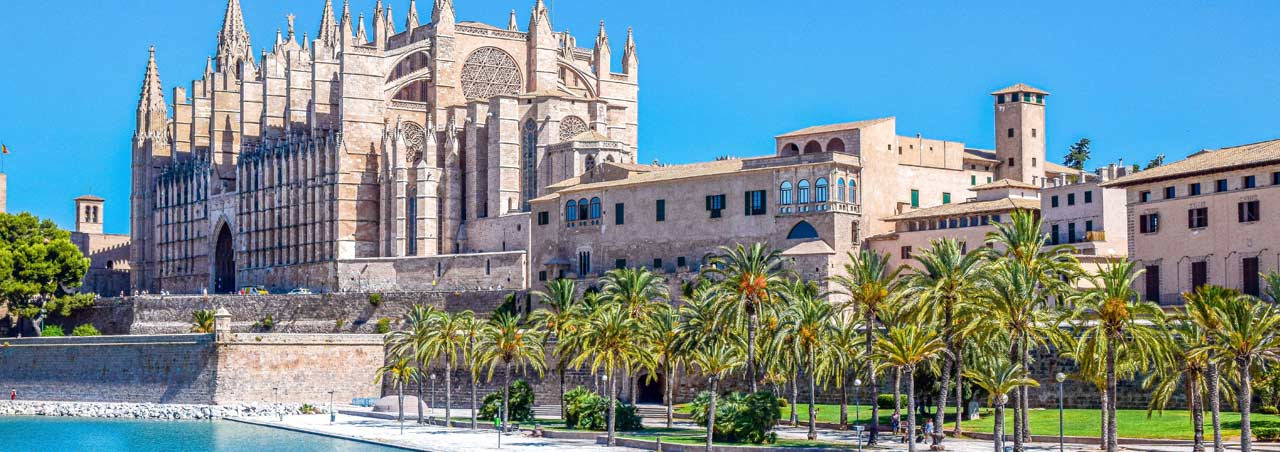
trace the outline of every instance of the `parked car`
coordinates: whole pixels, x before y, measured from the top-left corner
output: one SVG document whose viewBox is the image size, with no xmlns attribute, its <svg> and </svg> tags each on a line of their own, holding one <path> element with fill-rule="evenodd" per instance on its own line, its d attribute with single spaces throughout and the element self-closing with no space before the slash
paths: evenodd
<svg viewBox="0 0 1280 452">
<path fill-rule="evenodd" d="M 296 288 L 287 293 L 290 295 L 309 295 L 313 293 L 309 288 Z"/>
<path fill-rule="evenodd" d="M 268 295 L 269 293 L 264 286 L 245 286 L 240 289 L 238 293 L 240 295 Z"/>
</svg>

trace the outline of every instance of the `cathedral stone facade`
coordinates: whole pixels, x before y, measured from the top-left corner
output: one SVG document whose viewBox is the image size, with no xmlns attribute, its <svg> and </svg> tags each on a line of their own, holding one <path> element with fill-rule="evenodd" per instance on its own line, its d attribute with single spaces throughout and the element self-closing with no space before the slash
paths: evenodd
<svg viewBox="0 0 1280 452">
<path fill-rule="evenodd" d="M 296 35 L 290 15 L 286 31 L 277 31 L 271 50 L 255 54 L 238 0 L 229 0 L 214 56 L 207 59 L 203 78 L 174 89 L 166 102 L 153 47 L 141 89 L 133 148 L 131 285 L 136 292 L 232 292 L 243 286 L 263 286 L 274 291 L 303 287 L 324 291 L 426 289 L 527 288 L 530 201 L 543 195 L 547 185 L 584 174 L 599 162 L 636 163 L 639 59 L 629 30 L 617 70 L 603 21 L 592 48 L 579 47 L 573 35 L 553 30 L 543 0 L 537 0 L 523 31 L 513 10 L 505 27 L 456 20 L 452 0 L 434 0 L 429 23 L 420 23 L 417 2 L 410 0 L 400 27 L 389 5 L 378 2 L 368 29 L 363 12 L 354 18 L 348 4 L 336 15 L 331 0 L 325 2 L 320 29 L 314 37 Z"/>
</svg>

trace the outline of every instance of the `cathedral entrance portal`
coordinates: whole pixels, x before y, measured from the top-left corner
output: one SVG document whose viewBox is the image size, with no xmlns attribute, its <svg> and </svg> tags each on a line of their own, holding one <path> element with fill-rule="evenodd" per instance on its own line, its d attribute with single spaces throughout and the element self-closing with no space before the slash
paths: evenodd
<svg viewBox="0 0 1280 452">
<path fill-rule="evenodd" d="M 234 293 L 236 288 L 233 242 L 232 235 L 228 225 L 224 223 L 217 233 L 214 252 L 214 293 Z"/>
</svg>

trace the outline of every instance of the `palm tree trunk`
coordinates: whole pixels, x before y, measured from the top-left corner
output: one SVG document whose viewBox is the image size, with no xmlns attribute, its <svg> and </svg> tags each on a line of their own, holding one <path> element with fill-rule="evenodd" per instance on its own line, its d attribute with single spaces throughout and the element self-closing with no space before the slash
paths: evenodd
<svg viewBox="0 0 1280 452">
<path fill-rule="evenodd" d="M 962 421 L 964 414 L 965 402 L 963 398 L 963 345 L 957 346 L 955 368 L 956 383 L 955 387 L 956 407 L 956 416 L 955 423 L 954 434 L 958 439 L 962 431 Z M 941 430 L 941 425 L 938 426 Z"/>
<path fill-rule="evenodd" d="M 808 404 L 809 412 L 808 440 L 817 440 L 816 423 L 816 411 L 815 407 L 816 391 L 816 381 L 815 372 L 812 371 L 815 359 L 813 351 L 810 351 L 809 364 L 808 362 L 809 372 L 809 406 Z"/>
<path fill-rule="evenodd" d="M 446 367 L 444 376 L 445 384 L 445 426 L 448 427 L 452 427 L 451 414 L 452 396 L 452 360 L 447 358 L 444 360 Z"/>
<path fill-rule="evenodd" d="M 672 382 L 674 372 L 673 369 L 675 368 L 668 363 L 664 367 L 665 375 L 663 379 L 664 389 L 664 402 L 666 406 L 666 428 L 672 428 L 673 424 L 673 409 Z"/>
<path fill-rule="evenodd" d="M 879 393 L 879 387 L 876 381 L 876 376 L 874 363 L 869 359 L 867 365 L 867 371 L 868 375 L 867 382 L 871 395 L 869 399 L 871 403 L 871 423 L 868 435 L 868 445 L 874 445 L 878 443 L 877 436 L 879 428 L 878 420 L 879 416 L 879 409 L 877 401 Z M 865 348 L 866 356 L 870 357 L 873 356 L 873 331 L 875 318 L 874 314 L 871 310 L 867 310 L 864 315 L 865 319 L 864 326 L 864 332 L 866 337 Z M 894 402 L 895 410 L 897 406 L 896 398 Z"/>
<path fill-rule="evenodd" d="M 1201 404 L 1197 373 L 1188 374 L 1184 381 L 1184 392 L 1187 397 L 1188 408 L 1191 413 L 1193 426 L 1193 452 L 1204 452 L 1204 429 L 1203 425 L 1204 419 L 1203 410 Z"/>
<path fill-rule="evenodd" d="M 790 415 L 790 421 L 793 426 L 798 424 L 798 413 L 797 409 L 798 395 L 798 381 L 800 373 L 796 371 L 796 375 L 790 379 L 791 386 Z"/>
<path fill-rule="evenodd" d="M 424 417 L 423 415 L 425 410 L 424 393 L 424 386 L 422 378 L 418 378 L 417 385 L 417 403 L 418 409 L 417 424 L 424 424 Z"/>
<path fill-rule="evenodd" d="M 478 422 L 477 418 L 479 409 L 478 402 L 478 376 L 472 374 L 471 385 L 471 429 L 478 429 Z M 475 372 L 473 368 L 471 372 Z"/>
<path fill-rule="evenodd" d="M 563 361 L 564 357 L 558 357 L 557 369 L 559 376 L 559 399 L 561 416 L 561 420 L 565 420 L 565 412 L 566 408 L 565 391 L 566 381 L 565 370 L 565 365 Z"/>
<path fill-rule="evenodd" d="M 1251 427 L 1251 399 L 1252 395 L 1250 366 L 1251 361 L 1243 359 L 1237 359 L 1236 366 L 1238 370 L 1240 383 L 1238 399 L 1241 419 L 1241 452 L 1251 452 L 1252 448 Z"/>
<path fill-rule="evenodd" d="M 404 417 L 404 393 L 403 384 L 399 384 L 397 389 L 398 393 L 398 421 L 403 425 Z"/>
<path fill-rule="evenodd" d="M 608 428 L 606 445 L 611 447 L 615 445 L 615 425 L 617 400 L 615 396 L 614 388 L 617 383 L 617 378 L 613 378 L 618 373 L 614 372 L 609 381 L 609 386 L 610 397 L 607 399 L 609 404 L 608 409 Z"/>
<path fill-rule="evenodd" d="M 995 407 L 995 412 L 993 436 L 994 452 L 1003 452 L 1005 417 L 1005 404 L 1001 403 L 997 403 Z"/>
<path fill-rule="evenodd" d="M 628 380 L 631 382 L 630 391 L 628 399 L 630 403 L 634 404 L 638 403 L 638 398 L 637 398 L 639 382 L 641 377 L 638 375 L 630 374 L 631 378 Z"/>
<path fill-rule="evenodd" d="M 1105 444 L 1105 449 L 1109 452 L 1115 452 L 1118 448 L 1118 439 L 1116 417 L 1116 391 L 1117 379 L 1115 366 L 1116 356 L 1114 345 L 1115 340 L 1108 340 L 1106 350 L 1106 389 L 1108 401 L 1108 406 L 1106 410 L 1107 422 L 1110 427 L 1107 433 L 1107 440 Z"/>
<path fill-rule="evenodd" d="M 846 384 L 842 381 L 839 387 L 841 400 L 840 407 L 840 425 L 841 429 L 847 429 L 849 424 L 848 419 L 848 393 Z"/>
<path fill-rule="evenodd" d="M 712 452 L 713 448 L 713 437 L 716 412 L 717 386 L 717 378 L 713 375 L 709 378 L 710 394 L 710 405 L 707 418 L 706 435 L 706 452 Z"/>
<path fill-rule="evenodd" d="M 1213 434 L 1214 452 L 1223 452 L 1225 451 L 1222 439 L 1220 412 L 1220 381 L 1219 370 L 1217 364 L 1211 362 L 1208 366 L 1208 384 L 1209 400 L 1211 412 L 1211 419 Z"/>
<path fill-rule="evenodd" d="M 1013 391 L 1014 411 L 1014 423 L 1012 436 L 1014 445 L 1013 452 L 1025 452 L 1021 433 L 1023 420 L 1022 415 L 1023 407 L 1021 400 L 1023 396 L 1023 392 L 1019 388 L 1015 387 Z M 1021 335 L 1017 335 L 1018 340 L 1011 345 L 1012 361 L 1020 363 L 1022 355 L 1020 349 Z"/>
<path fill-rule="evenodd" d="M 951 370 L 954 366 L 953 358 L 944 359 L 944 365 L 941 371 L 941 380 L 937 395 L 937 410 L 934 415 L 934 420 L 935 430 L 931 437 L 931 450 L 943 450 L 941 444 L 945 435 L 943 426 L 945 419 L 945 411 L 951 377 Z"/>
<path fill-rule="evenodd" d="M 902 367 L 895 367 L 895 377 L 893 395 L 893 413 L 898 420 L 899 425 L 897 426 L 900 430 L 902 421 L 900 404 L 901 396 Z M 873 400 L 873 406 L 878 408 L 878 400 Z"/>
<path fill-rule="evenodd" d="M 747 374 L 750 390 L 752 394 L 758 392 L 755 353 L 755 341 L 758 318 L 753 308 L 749 314 L 747 345 Z"/>
<path fill-rule="evenodd" d="M 1021 395 L 1019 402 L 1021 405 L 1019 413 L 1021 417 L 1021 435 L 1023 443 L 1031 442 L 1031 433 L 1029 425 L 1029 386 L 1023 386 L 1019 388 Z M 1023 369 L 1030 369 L 1030 348 L 1028 339 L 1025 333 L 1021 344 L 1021 364 Z"/>
<path fill-rule="evenodd" d="M 501 418 L 501 427 L 500 431 L 505 432 L 509 424 L 509 392 L 511 380 L 512 366 L 511 362 L 508 361 L 505 366 L 505 370 L 503 390 L 503 400 Z"/>
<path fill-rule="evenodd" d="M 915 403 L 914 378 L 909 378 L 907 381 L 908 411 L 907 430 L 908 452 L 916 452 L 914 433 L 916 416 L 915 415 Z M 908 373 L 914 375 L 914 366 L 907 366 Z"/>
<path fill-rule="evenodd" d="M 1107 443 L 1107 440 L 1110 435 L 1110 430 L 1111 426 L 1109 422 L 1108 412 L 1110 406 L 1109 399 L 1104 383 L 1104 387 L 1100 389 L 1100 415 L 1101 435 L 1099 439 L 1099 445 L 1104 448 Z"/>
</svg>

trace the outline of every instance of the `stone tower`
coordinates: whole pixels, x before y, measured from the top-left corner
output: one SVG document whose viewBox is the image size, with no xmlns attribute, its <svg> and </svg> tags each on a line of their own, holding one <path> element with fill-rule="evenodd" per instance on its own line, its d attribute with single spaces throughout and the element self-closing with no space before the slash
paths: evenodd
<svg viewBox="0 0 1280 452">
<path fill-rule="evenodd" d="M 76 224 L 75 228 L 75 232 L 89 234 L 103 234 L 103 222 L 102 224 L 104 199 L 93 195 L 85 195 L 75 199 Z"/>
<path fill-rule="evenodd" d="M 997 179 L 1011 179 L 1041 186 L 1043 180 L 1046 149 L 1045 132 L 1045 99 L 1050 93 L 1027 85 L 1020 83 L 991 93 L 995 102 L 996 153 L 999 160 Z"/>
</svg>

